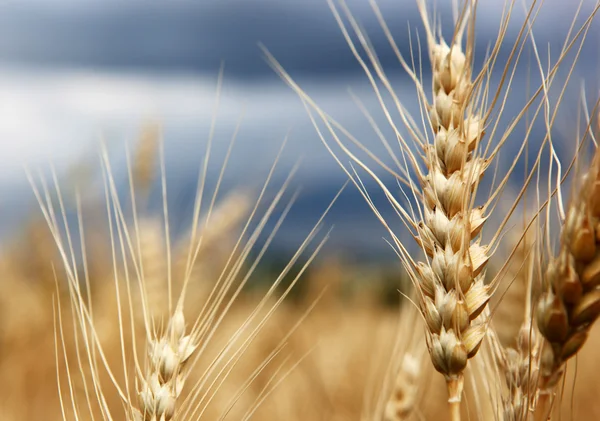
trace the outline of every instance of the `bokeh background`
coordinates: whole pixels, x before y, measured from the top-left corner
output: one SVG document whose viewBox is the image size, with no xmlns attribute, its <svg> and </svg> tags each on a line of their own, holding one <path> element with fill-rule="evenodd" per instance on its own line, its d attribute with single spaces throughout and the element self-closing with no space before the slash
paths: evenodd
<svg viewBox="0 0 600 421">
<path fill-rule="evenodd" d="M 94 325 L 113 371 L 133 380 L 136 371 L 127 365 L 134 353 L 145 359 L 145 346 L 132 349 L 130 341 L 145 341 L 138 289 L 123 310 L 136 317 L 136 332 L 123 325 L 117 303 L 130 292 L 134 258 L 143 269 L 151 307 L 162 322 L 168 319 L 165 281 L 171 273 L 178 292 L 187 273 L 188 233 L 200 167 L 204 160 L 213 119 L 216 123 L 208 170 L 207 205 L 238 124 L 239 132 L 223 178 L 214 218 L 202 227 L 203 243 L 186 292 L 186 321 L 194 320 L 210 302 L 218 312 L 224 310 L 210 291 L 224 274 L 237 284 L 249 279 L 210 344 L 189 385 L 254 311 L 268 289 L 270 295 L 262 312 L 274 307 L 330 227 L 334 227 L 325 246 L 253 342 L 208 407 L 206 419 L 219 419 L 250 374 L 277 349 L 280 353 L 251 384 L 228 419 L 241 419 L 281 374 L 278 363 L 292 373 L 256 413 L 255 420 L 363 420 L 375 405 L 388 402 L 381 385 L 392 386 L 404 355 L 414 354 L 421 363 L 417 404 L 420 419 L 442 419 L 446 406 L 445 384 L 429 364 L 417 319 L 400 312 L 414 310 L 398 293 L 411 291 L 397 256 L 384 238 L 390 238 L 354 186 L 348 185 L 325 218 L 323 229 L 290 266 L 289 272 L 281 272 L 347 178 L 319 138 L 300 100 L 268 64 L 258 44 L 262 44 L 317 103 L 385 162 L 391 161 L 352 95 L 358 97 L 392 145 L 395 141 L 366 77 L 353 56 L 325 0 L 150 0 L 131 2 L 112 0 L 14 0 L 0 2 L 0 335 L 0 396 L 0 420 L 62 419 L 57 382 L 66 401 L 71 372 L 76 405 L 84 411 L 85 369 L 75 363 L 82 349 L 75 340 L 86 327 L 77 326 L 65 266 L 82 262 L 74 188 L 81 190 L 87 264 L 71 271 L 90 280 L 85 291 L 94 307 Z M 111 233 L 123 234 L 124 226 L 112 219 L 113 233 L 108 227 L 100 159 L 101 146 L 105 144 L 119 194 L 127 196 L 126 146 L 133 155 L 139 153 L 140 134 L 158 122 L 163 134 L 172 248 L 172 266 L 168 265 L 161 204 L 160 176 L 139 195 L 139 244 L 116 258 L 122 251 Z M 590 107 L 599 96 L 600 26 L 592 23 L 576 67 L 569 68 L 576 51 L 567 56 L 548 95 L 554 103 L 571 74 L 552 133 L 557 154 L 567 163 L 573 155 L 582 123 L 581 93 Z M 507 346 L 513 346 L 524 314 L 531 244 L 529 238 L 516 250 L 493 303 L 494 325 Z M 566 381 L 562 419 L 600 419 L 596 373 L 599 365 L 596 342 L 588 344 Z M 402 104 L 417 117 L 420 112 L 412 82 L 403 71 L 367 0 L 348 0 L 347 5 L 365 30 Z M 50 171 L 54 167 L 61 185 L 74 244 L 73 261 L 62 262 L 25 174 L 45 175 L 51 189 L 47 196 L 58 206 Z M 265 203 L 272 197 L 296 164 L 298 169 L 282 201 L 248 257 L 235 247 L 253 197 L 261 186 L 286 139 Z M 542 69 L 557 58 L 577 12 L 578 1 L 546 0 L 532 28 Z M 407 57 L 425 40 L 415 0 L 376 0 L 402 54 Z M 540 70 L 529 38 L 513 75 L 501 128 L 514 118 L 540 80 Z M 537 121 L 529 138 L 531 153 L 520 158 L 509 185 L 482 233 L 490 236 L 509 209 L 545 133 L 544 121 Z M 503 0 L 479 0 L 474 67 L 479 68 L 498 33 Z M 519 241 L 532 201 L 517 210 L 489 266 L 491 278 Z M 530 119 L 526 116 L 513 132 L 481 188 L 484 196 L 494 175 L 504 173 L 523 142 Z M 518 0 L 497 63 L 505 63 L 525 19 L 524 5 Z M 375 183 L 365 176 L 365 186 L 401 238 L 406 231 Z M 99 378 L 116 420 L 124 419 L 123 404 L 102 369 Z M 283 208 L 297 191 L 299 196 L 264 256 L 259 253 Z M 452 1 L 439 0 L 436 6 L 447 39 L 453 26 Z M 574 27 L 580 27 L 596 2 L 584 0 Z M 62 346 L 56 344 L 57 315 L 63 313 L 64 336 Z M 130 200 L 123 198 L 124 216 L 122 223 L 131 223 Z M 500 84 L 501 66 L 491 74 L 491 87 Z M 392 191 L 395 180 L 375 169 Z M 224 74 L 221 95 L 215 96 L 221 68 Z M 549 159 L 546 155 L 539 174 L 545 174 Z M 60 219 L 54 232 L 67 232 Z M 158 173 L 157 160 L 148 163 Z M 500 306 L 496 300 L 508 291 Z M 222 297 L 234 298 L 233 290 Z"/>
<path fill-rule="evenodd" d="M 118 167 L 124 144 L 134 142 L 143 124 L 158 120 L 164 130 L 168 179 L 174 216 L 191 208 L 199 164 L 204 156 L 212 115 L 218 115 L 210 176 L 215 179 L 237 122 L 242 125 L 225 178 L 224 191 L 263 179 L 285 138 L 289 137 L 276 174 L 281 180 L 300 159 L 301 164 L 291 190 L 302 185 L 301 195 L 278 239 L 278 246 L 294 248 L 347 178 L 317 137 L 300 101 L 268 65 L 258 45 L 262 43 L 317 102 L 352 133 L 381 156 L 386 155 L 348 90 L 360 97 L 382 127 L 386 126 L 366 78 L 350 51 L 325 0 L 212 0 L 167 2 L 149 1 L 139 2 L 54 0 L 50 1 L 4 2 L 0 6 L 0 183 L 0 229 L 6 236 L 27 216 L 33 198 L 22 167 L 39 168 L 52 163 L 60 173 L 76 163 L 97 162 L 100 139 L 106 141 Z M 326 221 L 335 227 L 328 247 L 362 256 L 395 256 L 381 237 L 386 235 L 352 186 L 345 191 Z M 402 101 L 412 113 L 418 113 L 413 86 L 399 65 L 367 1 L 348 1 L 349 8 L 365 29 Z M 586 78 L 586 93 L 595 99 L 600 40 L 600 26 L 593 24 L 564 102 L 571 104 L 554 125 L 572 146 L 575 111 L 582 79 Z M 578 2 L 546 0 L 533 28 L 542 61 L 550 54 L 556 57 L 567 33 Z M 422 30 L 415 0 L 382 0 L 377 2 L 403 54 L 410 56 L 410 33 L 414 47 Z M 496 35 L 504 1 L 482 0 L 478 5 L 477 54 L 479 64 Z M 516 73 L 508 106 L 515 109 L 526 97 L 528 79 L 540 77 L 532 50 L 527 47 L 520 62 L 524 70 Z M 524 20 L 523 4 L 516 2 L 501 63 Z M 436 6 L 445 28 L 452 27 L 452 1 L 438 1 Z M 224 86 L 216 114 L 215 92 L 220 66 L 224 65 Z M 584 0 L 579 23 L 591 11 L 594 1 Z M 519 128 L 506 150 L 517 147 L 524 128 Z M 384 200 L 374 188 L 374 200 Z"/>
</svg>

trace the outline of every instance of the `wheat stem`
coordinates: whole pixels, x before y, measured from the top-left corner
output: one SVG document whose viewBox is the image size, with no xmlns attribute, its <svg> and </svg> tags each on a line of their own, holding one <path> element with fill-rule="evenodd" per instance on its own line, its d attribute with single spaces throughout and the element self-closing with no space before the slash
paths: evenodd
<svg viewBox="0 0 600 421">
<path fill-rule="evenodd" d="M 461 417 L 460 408 L 462 397 L 463 390 L 464 386 L 464 377 L 462 374 L 451 378 L 447 379 L 448 396 L 448 400 L 451 418 L 452 421 L 460 421 Z"/>
</svg>

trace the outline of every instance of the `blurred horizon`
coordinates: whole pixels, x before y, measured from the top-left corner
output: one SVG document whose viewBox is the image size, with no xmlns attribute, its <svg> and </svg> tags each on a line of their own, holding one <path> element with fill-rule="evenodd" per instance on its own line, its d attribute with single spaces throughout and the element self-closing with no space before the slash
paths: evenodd
<svg viewBox="0 0 600 421">
<path fill-rule="evenodd" d="M 0 7 L 0 139 L 3 149 L 0 165 L 0 190 L 3 194 L 1 234 L 6 237 L 30 214 L 23 209 L 32 206 L 32 194 L 22 167 L 35 169 L 52 163 L 60 174 L 81 162 L 97 160 L 100 139 L 104 139 L 122 172 L 124 143 L 133 148 L 140 130 L 147 121 L 158 121 L 164 131 L 167 177 L 172 181 L 174 214 L 183 216 L 189 209 L 214 114 L 216 126 L 209 177 L 215 178 L 237 125 L 241 126 L 224 180 L 224 191 L 256 185 L 265 176 L 287 137 L 275 177 L 281 181 L 296 164 L 301 163 L 290 190 L 303 187 L 297 202 L 276 240 L 281 248 L 291 247 L 307 233 L 347 178 L 319 139 L 300 100 L 268 65 L 258 45 L 263 44 L 325 111 L 382 157 L 386 153 L 348 91 L 360 98 L 382 126 L 386 125 L 368 81 L 348 47 L 325 0 L 283 2 L 272 0 L 239 0 L 163 3 L 84 2 L 65 0 L 4 3 Z M 391 259 L 395 256 L 382 237 L 387 235 L 354 187 L 348 186 L 326 219 L 326 226 L 335 225 L 330 241 L 333 247 L 376 255 L 384 250 Z M 349 8 L 365 30 L 386 72 L 410 112 L 419 115 L 412 83 L 399 64 L 368 3 L 349 0 Z M 553 58 L 559 52 L 577 6 L 560 0 L 547 0 L 532 29 L 544 64 L 549 44 Z M 423 29 L 415 0 L 377 1 L 403 55 L 409 56 Z M 476 65 L 481 63 L 498 30 L 503 1 L 485 0 L 478 4 Z M 565 101 L 578 102 L 580 79 L 593 74 L 599 61 L 600 29 L 596 23 L 591 27 Z M 517 71 L 508 104 L 513 107 L 524 103 L 530 76 Z M 521 3 L 516 4 L 505 43 L 514 41 L 525 16 Z M 573 106 L 556 123 L 567 139 L 575 130 Z M 452 27 L 451 3 L 439 3 L 438 12 L 445 30 Z M 539 75 L 532 51 L 526 51 L 520 65 Z M 215 95 L 220 66 L 224 66 L 223 90 L 218 102 Z M 386 200 L 373 183 L 365 179 L 379 204 Z M 594 5 L 592 1 L 584 1 L 579 24 Z M 594 101 L 598 85 L 587 86 L 586 90 Z M 508 47 L 500 58 L 508 59 Z M 523 129 L 513 135 L 518 139 Z"/>
</svg>

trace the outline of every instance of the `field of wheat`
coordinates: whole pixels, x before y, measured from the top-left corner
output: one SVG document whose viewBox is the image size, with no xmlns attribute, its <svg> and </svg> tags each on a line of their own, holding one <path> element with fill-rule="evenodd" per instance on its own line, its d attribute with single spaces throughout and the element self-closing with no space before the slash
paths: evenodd
<svg viewBox="0 0 600 421">
<path fill-rule="evenodd" d="M 600 130 L 595 92 L 581 92 L 578 103 L 566 105 L 579 111 L 565 142 L 555 129 L 572 73 L 600 4 L 583 17 L 577 3 L 571 6 L 575 17 L 565 38 L 547 57 L 535 39 L 535 20 L 544 2 L 507 2 L 498 18 L 499 32 L 484 57 L 477 57 L 477 0 L 455 3 L 452 27 L 443 27 L 432 2 L 416 0 L 421 17 L 409 56 L 402 55 L 375 0 L 369 3 L 402 68 L 414 83 L 414 91 L 397 93 L 366 34 L 344 1 L 329 0 L 330 10 L 377 98 L 378 109 L 363 109 L 365 121 L 388 155 L 379 157 L 323 108 L 265 46 L 264 56 L 306 109 L 320 142 L 349 178 L 342 190 L 357 189 L 388 234 L 387 240 L 397 259 L 392 263 L 358 261 L 326 246 L 331 227 L 325 217 L 339 196 L 334 195 L 295 252 L 273 258 L 272 244 L 299 194 L 290 189 L 294 167 L 283 180 L 274 176 L 280 165 L 276 157 L 266 178 L 249 186 L 241 179 L 235 189 L 220 189 L 230 152 L 219 164 L 223 170 L 215 180 L 209 180 L 210 139 L 199 171 L 193 210 L 176 235 L 169 207 L 163 140 L 159 127 L 149 124 L 118 160 L 104 143 L 99 149 L 99 163 L 93 183 L 76 168 L 64 175 L 29 167 L 26 171 L 35 199 L 28 221 L 2 242 L 0 324 L 1 420 L 125 420 L 130 421 L 239 420 L 502 420 L 506 421 L 591 420 L 600 418 L 599 331 L 594 323 L 600 313 L 600 159 L 596 138 Z M 520 107 L 508 106 L 515 72 L 522 72 L 525 55 L 532 75 L 526 99 Z M 524 9 L 525 17 L 515 39 L 505 40 L 515 7 Z M 383 206 L 372 199 L 374 188 L 387 199 Z M 418 104 L 419 114 L 409 114 L 407 103 Z"/>
</svg>

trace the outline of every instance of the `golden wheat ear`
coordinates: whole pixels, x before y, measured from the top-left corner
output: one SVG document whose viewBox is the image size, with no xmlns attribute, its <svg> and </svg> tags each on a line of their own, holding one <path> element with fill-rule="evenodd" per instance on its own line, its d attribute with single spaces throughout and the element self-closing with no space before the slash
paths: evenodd
<svg viewBox="0 0 600 421">
<path fill-rule="evenodd" d="M 152 274 L 152 266 L 145 264 L 143 249 L 136 249 L 135 244 L 142 244 L 146 226 L 138 222 L 135 229 L 127 229 L 125 216 L 111 174 L 109 162 L 105 161 L 106 168 L 108 221 L 111 231 L 113 254 L 113 279 L 99 280 L 105 284 L 94 286 L 94 291 L 113 290 L 113 298 L 92 302 L 84 287 L 89 280 L 81 279 L 64 205 L 58 188 L 58 218 L 45 181 L 41 181 L 41 189 L 34 187 L 43 213 L 58 246 L 67 278 L 69 291 L 68 302 L 57 301 L 56 322 L 57 361 L 66 367 L 66 373 L 56 373 L 68 382 L 66 391 L 61 388 L 61 399 L 65 419 L 94 416 L 106 420 L 115 419 L 121 407 L 127 419 L 144 421 L 177 419 L 182 420 L 197 419 L 203 416 L 219 390 L 297 282 L 326 240 L 327 234 L 314 245 L 324 214 L 256 305 L 244 314 L 235 306 L 292 205 L 295 195 L 285 206 L 265 244 L 258 246 L 257 239 L 282 202 L 291 178 L 287 179 L 266 209 L 261 209 L 274 172 L 273 168 L 242 229 L 237 232 L 233 248 L 217 275 L 213 287 L 201 303 L 187 300 L 186 294 L 196 287 L 192 282 L 192 270 L 197 264 L 199 242 L 210 248 L 207 241 L 221 238 L 214 230 L 201 229 L 196 239 L 189 242 L 191 259 L 183 279 L 171 279 L 168 273 L 162 275 L 162 298 L 172 310 L 159 313 L 152 308 L 159 280 L 145 278 Z M 255 378 L 283 351 L 286 341 L 298 326 L 299 320 L 278 342 L 267 356 L 241 385 L 225 407 L 220 408 L 221 416 L 226 416 Z M 290 370 L 288 357 L 259 395 L 246 411 L 245 419 L 249 419 Z M 297 265 L 301 268 L 281 294 L 277 291 L 283 280 L 289 280 L 291 268 Z M 226 206 L 211 209 L 215 221 L 231 221 L 218 210 L 227 210 Z M 165 239 L 166 262 L 170 259 L 169 241 Z M 84 248 L 83 225 L 78 227 Z M 229 337 L 220 337 L 222 328 L 229 332 Z M 231 324 L 230 315 L 231 310 L 238 321 Z M 257 257 L 249 258 L 253 249 L 257 249 Z M 178 289 L 178 297 L 173 301 L 171 294 Z M 167 225 L 164 238 L 169 238 Z M 305 252 L 309 257 L 302 263 Z M 212 226 L 209 219 L 205 227 Z"/>
<path fill-rule="evenodd" d="M 404 69 L 415 83 L 421 114 L 419 120 L 410 116 L 383 69 L 368 38 L 344 1 L 328 0 L 330 7 L 354 56 L 363 69 L 379 102 L 380 110 L 398 142 L 394 145 L 386 139 L 372 115 L 374 111 L 359 105 L 397 168 L 391 167 L 372 153 L 328 114 L 294 81 L 267 51 L 267 56 L 273 67 L 301 98 L 323 143 L 361 192 L 377 217 L 388 230 L 398 254 L 415 287 L 417 304 L 426 323 L 427 346 L 433 365 L 446 378 L 450 413 L 453 420 L 460 420 L 465 373 L 469 361 L 476 356 L 490 326 L 489 300 L 497 289 L 507 264 L 503 264 L 498 274 L 486 283 L 486 268 L 518 204 L 536 178 L 544 150 L 549 146 L 553 154 L 550 132 L 557 112 L 547 116 L 550 87 L 569 50 L 581 48 L 576 42 L 584 40 L 598 5 L 579 29 L 572 26 L 558 60 L 545 73 L 544 66 L 539 65 L 541 81 L 523 107 L 515 111 L 513 122 L 506 125 L 501 117 L 507 110 L 507 102 L 521 56 L 530 37 L 533 42 L 537 60 L 540 64 L 531 29 L 538 12 L 536 3 L 526 10 L 525 21 L 508 51 L 508 60 L 499 60 L 516 2 L 507 2 L 496 39 L 480 69 L 475 71 L 475 21 L 477 1 L 466 1 L 458 16 L 452 39 L 444 39 L 424 0 L 417 1 L 426 31 L 427 49 L 431 64 L 432 84 L 430 95 L 423 83 L 421 63 L 413 56 L 422 50 L 411 50 L 411 61 L 403 57 L 374 1 L 371 2 L 384 32 Z M 544 116 L 548 131 L 535 160 L 516 199 L 490 239 L 482 234 L 518 162 L 525 158 L 534 121 Z M 339 155 L 344 155 L 376 182 L 425 256 L 417 257 L 392 229 L 394 222 L 385 218 L 372 202 L 355 169 L 343 163 Z M 517 126 L 530 110 L 532 115 L 524 139 L 519 139 L 516 155 L 504 173 L 496 173 L 485 199 L 481 199 L 480 184 Z M 394 177 L 399 186 L 386 186 L 376 173 L 370 160 Z M 492 86 L 492 73 L 495 69 L 500 71 L 499 86 Z M 392 192 L 401 188 L 401 200 Z M 397 120 L 403 124 L 402 131 L 397 126 Z"/>
<path fill-rule="evenodd" d="M 386 421 L 400 421 L 409 420 L 419 413 L 421 401 L 428 388 L 420 381 L 426 375 L 424 365 L 425 358 L 424 345 L 424 337 L 421 330 L 414 327 L 420 323 L 419 311 L 414 304 L 405 302 L 400 312 L 397 339 L 390 365 L 387 369 L 384 386 L 380 393 L 380 398 L 374 412 L 376 418 Z"/>
<path fill-rule="evenodd" d="M 542 399 L 538 412 L 548 411 L 547 396 L 552 393 L 562 378 L 566 361 L 578 353 L 586 341 L 590 328 L 600 314 L 600 257 L 598 252 L 600 245 L 600 154 L 597 150 L 589 169 L 583 176 L 577 193 L 572 197 L 561 232 L 560 247 L 558 253 L 548 264 L 544 279 L 546 289 L 540 300 L 537 310 L 537 321 L 540 332 L 546 340 L 541 360 L 539 389 Z"/>
<path fill-rule="evenodd" d="M 56 297 L 55 325 L 57 370 L 63 419 L 125 419 L 137 421 L 194 420 L 204 418 L 224 419 L 234 411 L 243 419 L 250 419 L 281 382 L 300 362 L 284 346 L 307 314 L 301 314 L 276 341 L 269 341 L 272 347 L 257 361 L 243 362 L 247 352 L 254 344 L 298 282 L 329 236 L 321 230 L 324 218 L 341 191 L 335 196 L 284 266 L 273 278 L 268 279 L 266 291 L 249 305 L 254 294 L 246 294 L 249 284 L 259 276 L 260 266 L 299 193 L 287 194 L 297 165 L 277 187 L 274 177 L 284 145 L 252 201 L 248 190 L 220 201 L 220 187 L 237 131 L 234 135 L 214 189 L 210 192 L 205 188 L 213 129 L 199 178 L 189 236 L 172 253 L 163 145 L 153 154 L 160 157 L 163 220 L 147 216 L 138 211 L 137 185 L 141 185 L 143 195 L 147 194 L 149 171 L 127 162 L 130 195 L 124 203 L 105 147 L 101 154 L 107 234 L 112 254 L 102 264 L 109 268 L 106 278 L 90 280 L 87 263 L 96 257 L 88 252 L 85 232 L 90 228 L 83 223 L 81 199 L 77 196 L 77 227 L 72 227 L 57 177 L 53 172 L 50 184 L 43 176 L 29 178 L 38 202 L 58 249 L 61 270 L 56 273 L 57 285 L 65 280 L 67 295 Z M 259 392 L 248 400 L 242 398 L 255 380 L 266 377 Z M 235 390 L 224 400 L 218 396 L 223 388 Z M 238 403 L 247 403 L 245 408 L 237 408 Z M 316 306 L 316 299 L 306 311 Z"/>
<path fill-rule="evenodd" d="M 510 283 L 495 309 L 494 324 L 499 336 L 498 357 L 499 375 L 503 375 L 506 388 L 501 386 L 502 411 L 499 415 L 505 420 L 524 421 L 530 419 L 530 408 L 534 405 L 538 378 L 541 343 L 541 338 L 534 322 L 534 305 L 540 292 L 540 281 L 542 269 L 542 254 L 539 211 L 522 233 L 514 239 L 506 275 Z"/>
</svg>

